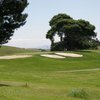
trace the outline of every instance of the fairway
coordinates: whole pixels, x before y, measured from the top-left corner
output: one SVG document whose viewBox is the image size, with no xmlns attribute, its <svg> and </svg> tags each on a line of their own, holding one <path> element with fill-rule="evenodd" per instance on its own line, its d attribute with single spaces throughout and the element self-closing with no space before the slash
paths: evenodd
<svg viewBox="0 0 100 100">
<path fill-rule="evenodd" d="M 40 54 L 47 54 L 51 52 L 45 52 L 31 51 L 31 53 L 32 57 L 27 58 L 13 59 L 5 59 L 7 60 L 0 59 L 0 100 L 100 100 L 100 50 L 92 50 L 88 51 L 78 51 L 73 53 L 78 53 L 83 55 L 83 57 L 79 58 L 65 57 L 67 58 L 61 59 L 55 59 L 43 57 L 40 56 Z M 75 89 L 79 90 L 84 89 L 88 95 L 88 98 L 74 97 L 70 95 L 71 91 L 75 90 Z M 24 54 L 30 54 L 30 51 L 17 52 L 18 55 L 23 53 Z"/>
</svg>

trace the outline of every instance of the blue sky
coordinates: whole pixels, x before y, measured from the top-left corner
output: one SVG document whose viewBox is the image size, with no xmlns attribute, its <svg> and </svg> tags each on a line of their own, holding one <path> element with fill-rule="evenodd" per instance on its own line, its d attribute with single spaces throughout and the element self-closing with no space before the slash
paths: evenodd
<svg viewBox="0 0 100 100">
<path fill-rule="evenodd" d="M 75 19 L 84 19 L 90 21 L 90 23 L 96 26 L 96 30 L 94 30 L 98 33 L 98 37 L 100 41 L 100 10 L 100 0 L 28 0 L 29 4 L 25 11 L 27 13 L 28 13 L 27 23 L 22 27 L 21 28 L 16 30 L 13 37 L 12 38 L 6 45 L 14 46 L 18 47 L 27 48 L 36 48 L 46 46 L 50 46 L 50 42 L 49 40 L 45 38 L 46 32 L 50 29 L 49 24 L 50 19 L 55 15 L 57 15 L 59 13 L 65 13 L 69 15 Z"/>
</svg>

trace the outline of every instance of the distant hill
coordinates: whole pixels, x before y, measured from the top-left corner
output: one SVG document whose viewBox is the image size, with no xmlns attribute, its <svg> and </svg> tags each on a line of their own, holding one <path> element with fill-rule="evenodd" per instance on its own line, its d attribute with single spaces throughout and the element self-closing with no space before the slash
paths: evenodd
<svg viewBox="0 0 100 100">
<path fill-rule="evenodd" d="M 38 50 L 33 49 L 28 49 L 15 47 L 9 46 L 3 46 L 1 47 L 0 48 L 0 55 L 8 55 L 18 53 L 25 53 L 30 52 L 28 53 L 36 51 Z"/>
<path fill-rule="evenodd" d="M 50 50 L 50 46 L 48 45 L 44 45 L 37 48 L 48 50 Z"/>
</svg>

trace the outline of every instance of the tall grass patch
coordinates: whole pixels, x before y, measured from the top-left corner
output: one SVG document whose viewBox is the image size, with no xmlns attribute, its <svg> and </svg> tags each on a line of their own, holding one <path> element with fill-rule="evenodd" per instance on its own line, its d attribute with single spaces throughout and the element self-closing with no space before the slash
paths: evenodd
<svg viewBox="0 0 100 100">
<path fill-rule="evenodd" d="M 76 89 L 71 90 L 71 91 L 68 95 L 68 96 L 76 98 L 80 98 L 85 100 L 89 100 L 89 93 L 84 89 L 83 88 L 81 89 L 76 88 Z"/>
</svg>

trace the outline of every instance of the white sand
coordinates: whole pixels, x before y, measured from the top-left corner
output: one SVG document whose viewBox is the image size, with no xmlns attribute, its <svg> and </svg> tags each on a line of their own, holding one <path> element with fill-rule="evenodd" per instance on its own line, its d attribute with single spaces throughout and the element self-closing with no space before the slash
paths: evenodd
<svg viewBox="0 0 100 100">
<path fill-rule="evenodd" d="M 14 59 L 21 58 L 32 57 L 32 55 L 11 55 L 9 56 L 0 56 L 0 59 Z"/>
<path fill-rule="evenodd" d="M 83 55 L 72 53 L 55 53 L 55 54 L 66 57 L 83 57 Z"/>
<path fill-rule="evenodd" d="M 44 54 L 40 56 L 51 58 L 65 58 L 65 57 L 57 55 L 51 54 Z"/>
</svg>

